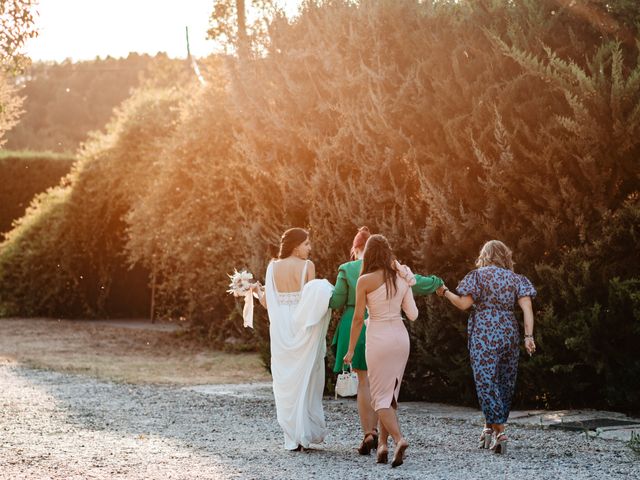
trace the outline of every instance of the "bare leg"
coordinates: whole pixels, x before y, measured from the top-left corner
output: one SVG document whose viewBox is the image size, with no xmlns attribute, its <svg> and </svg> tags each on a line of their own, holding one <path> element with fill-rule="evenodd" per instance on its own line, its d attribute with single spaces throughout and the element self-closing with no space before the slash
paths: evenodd
<svg viewBox="0 0 640 480">
<path fill-rule="evenodd" d="M 494 432 L 498 434 L 504 432 L 505 428 L 505 424 L 495 424 L 485 423 L 485 428 L 491 429 Z"/>
<path fill-rule="evenodd" d="M 408 446 L 408 443 L 402 435 L 400 430 L 396 410 L 393 408 L 385 408 L 377 411 L 381 424 L 392 437 L 394 439 L 395 445 L 394 458 L 392 463 L 392 467 L 396 467 L 402 465 L 405 451 Z"/>
<path fill-rule="evenodd" d="M 385 432 L 392 437 L 396 445 L 403 439 L 400 429 L 395 409 L 391 408 L 384 408 L 377 411 L 383 431 L 387 431 Z"/>
<path fill-rule="evenodd" d="M 373 432 L 377 429 L 378 417 L 371 404 L 371 397 L 370 393 L 368 375 L 366 370 L 362 370 L 354 369 L 358 377 L 358 383 L 357 402 L 359 415 L 362 428 L 364 434 Z"/>
<path fill-rule="evenodd" d="M 388 463 L 388 440 L 389 434 L 387 430 L 382 422 L 380 422 L 380 433 L 377 451 L 377 463 Z"/>
<path fill-rule="evenodd" d="M 381 447 L 386 448 L 388 447 L 388 441 L 389 433 L 382 423 L 381 422 L 380 427 L 379 446 L 383 446 Z"/>
</svg>

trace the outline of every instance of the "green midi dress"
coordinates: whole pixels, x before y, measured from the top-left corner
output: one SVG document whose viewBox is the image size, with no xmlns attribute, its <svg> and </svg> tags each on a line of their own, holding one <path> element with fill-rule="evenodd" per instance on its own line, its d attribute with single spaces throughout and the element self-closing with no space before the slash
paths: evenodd
<svg viewBox="0 0 640 480">
<path fill-rule="evenodd" d="M 343 369 L 343 358 L 348 350 L 351 326 L 354 313 L 357 281 L 360 275 L 362 260 L 356 260 L 342 264 L 339 268 L 335 288 L 329 303 L 330 308 L 336 310 L 344 308 L 341 318 L 332 341 L 332 347 L 336 359 L 333 371 L 339 374 Z M 412 287 L 413 295 L 420 296 L 433 293 L 444 283 L 438 276 L 424 276 L 415 274 L 416 284 Z M 365 358 L 365 345 L 366 325 L 362 330 L 357 342 L 352 361 L 352 368 L 360 370 L 368 370 Z"/>
</svg>

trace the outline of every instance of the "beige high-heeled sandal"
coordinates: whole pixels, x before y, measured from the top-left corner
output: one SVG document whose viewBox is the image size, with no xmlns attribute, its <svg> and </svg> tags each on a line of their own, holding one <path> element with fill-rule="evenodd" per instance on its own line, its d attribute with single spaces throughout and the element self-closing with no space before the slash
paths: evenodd
<svg viewBox="0 0 640 480">
<path fill-rule="evenodd" d="M 395 448 L 393 461 L 392 462 L 392 468 L 395 468 L 403 464 L 405 452 L 409 445 L 407 441 L 405 440 L 397 444 Z"/>
<path fill-rule="evenodd" d="M 490 428 L 484 428 L 479 439 L 478 448 L 483 449 L 489 449 L 490 446 L 492 441 L 493 430 Z"/>
<path fill-rule="evenodd" d="M 499 433 L 492 436 L 492 442 L 489 448 L 492 451 L 497 454 L 506 454 L 507 450 L 507 446 L 508 438 L 504 431 Z"/>
</svg>

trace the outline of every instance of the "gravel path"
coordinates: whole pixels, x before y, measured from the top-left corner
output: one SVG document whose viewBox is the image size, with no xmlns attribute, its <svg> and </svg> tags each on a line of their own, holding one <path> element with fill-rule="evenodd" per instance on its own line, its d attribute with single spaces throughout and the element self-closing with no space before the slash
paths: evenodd
<svg viewBox="0 0 640 480">
<path fill-rule="evenodd" d="M 354 448 L 359 439 L 355 402 L 325 399 L 326 414 L 330 432 L 325 444 L 310 452 L 300 453 L 283 451 L 281 433 L 275 419 L 273 400 L 267 386 L 222 387 L 210 389 L 149 386 L 137 386 L 100 381 L 88 377 L 35 370 L 7 363 L 0 365 L 0 478 L 5 479 L 152 479 L 272 479 L 296 478 L 340 479 L 385 478 L 410 479 L 518 479 L 609 479 L 640 478 L 640 457 L 619 441 L 587 440 L 583 434 L 510 426 L 510 453 L 502 457 L 474 449 L 479 428 L 477 422 L 439 418 L 425 413 L 424 404 L 414 403 L 400 407 L 401 423 L 411 444 L 405 465 L 393 470 L 387 465 L 376 465 L 373 457 L 359 457 Z"/>
</svg>

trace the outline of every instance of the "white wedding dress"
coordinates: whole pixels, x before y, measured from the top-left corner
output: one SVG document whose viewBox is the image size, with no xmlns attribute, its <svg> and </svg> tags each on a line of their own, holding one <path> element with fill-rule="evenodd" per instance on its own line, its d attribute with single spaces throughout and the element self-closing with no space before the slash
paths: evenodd
<svg viewBox="0 0 640 480">
<path fill-rule="evenodd" d="M 279 293 L 275 285 L 272 261 L 267 268 L 265 285 L 269 319 L 270 323 L 271 367 L 274 394 L 278 421 L 284 432 L 285 448 L 292 451 L 300 445 L 306 448 L 312 443 L 320 443 L 325 439 L 326 427 L 322 403 L 325 375 L 324 359 L 326 352 L 326 336 L 331 310 L 327 307 L 334 287 L 326 280 L 313 280 L 305 284 L 307 263 L 305 263 L 301 280 L 301 291 L 295 292 Z"/>
</svg>

